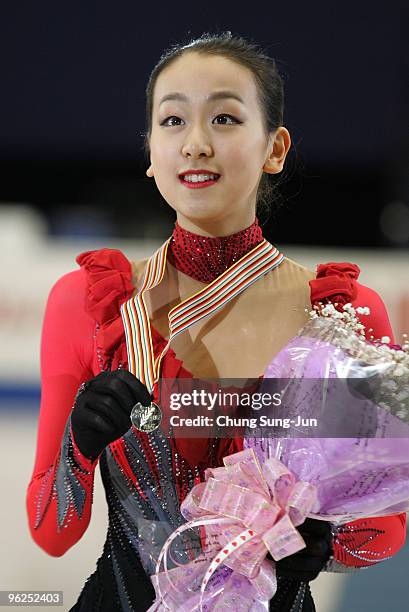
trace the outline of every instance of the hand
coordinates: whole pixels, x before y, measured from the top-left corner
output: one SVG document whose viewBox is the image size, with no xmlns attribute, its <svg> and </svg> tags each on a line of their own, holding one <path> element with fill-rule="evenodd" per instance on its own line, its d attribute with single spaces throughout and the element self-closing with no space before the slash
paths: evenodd
<svg viewBox="0 0 409 612">
<path fill-rule="evenodd" d="M 112 371 L 104 371 L 85 383 L 84 389 L 77 394 L 71 416 L 71 426 L 75 442 L 83 455 L 94 460 L 104 449 L 108 444 L 121 437 L 131 428 L 130 414 L 135 403 L 139 402 L 146 407 L 151 403 L 151 396 L 145 385 L 130 372 L 120 369 Z"/>
<path fill-rule="evenodd" d="M 326 564 L 333 551 L 332 546 L 332 536 L 330 524 L 326 521 L 307 518 L 297 529 L 305 541 L 306 547 L 299 551 L 276 562 L 276 572 L 278 576 L 283 576 L 295 578 L 301 581 L 308 582 L 315 579 Z"/>
</svg>

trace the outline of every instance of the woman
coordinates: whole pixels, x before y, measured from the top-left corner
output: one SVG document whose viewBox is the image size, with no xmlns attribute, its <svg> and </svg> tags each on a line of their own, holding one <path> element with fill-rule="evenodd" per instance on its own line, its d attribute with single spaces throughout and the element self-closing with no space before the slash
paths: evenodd
<svg viewBox="0 0 409 612">
<path fill-rule="evenodd" d="M 42 393 L 35 467 L 27 494 L 27 509 L 32 537 L 49 554 L 60 557 L 81 538 L 90 520 L 95 467 L 99 462 L 109 510 L 109 526 L 104 550 L 72 610 L 147 610 L 155 597 L 148 575 L 153 571 L 155 533 L 146 534 L 146 528 L 163 511 L 164 521 L 174 529 L 181 523 L 179 504 L 209 466 L 220 465 L 223 457 L 242 448 L 242 440 L 169 440 L 159 433 L 147 435 L 130 426 L 130 413 L 136 401 L 148 406 L 152 397 L 157 404 L 159 378 L 176 381 L 180 378 L 260 378 L 269 362 L 306 321 L 305 309 L 320 299 L 371 307 L 367 336 L 393 336 L 384 304 L 375 292 L 358 283 L 359 268 L 353 264 L 320 264 L 316 274 L 285 256 L 264 239 L 257 215 L 269 188 L 268 179 L 282 172 L 292 139 L 283 124 L 283 85 L 274 62 L 254 45 L 227 33 L 217 36 L 205 35 L 185 46 L 175 46 L 163 56 L 151 74 L 147 89 L 147 122 L 146 147 L 151 159 L 146 175 L 154 179 L 161 194 L 177 214 L 173 236 L 148 260 L 132 262 L 118 249 L 91 250 L 76 257 L 81 269 L 65 274 L 55 284 L 49 295 L 43 326 L 41 352 Z M 372 565 L 395 554 L 405 542 L 405 514 L 357 521 L 336 529 L 324 522 L 308 520 L 299 527 L 307 548 L 277 563 L 278 591 L 270 603 L 270 610 L 315 610 L 308 584 L 322 569 L 340 571 Z M 188 305 L 188 321 L 182 329 L 168 315 L 178 315 Z M 216 287 L 224 302 L 208 301 Z M 193 303 L 213 305 L 192 313 Z"/>
</svg>

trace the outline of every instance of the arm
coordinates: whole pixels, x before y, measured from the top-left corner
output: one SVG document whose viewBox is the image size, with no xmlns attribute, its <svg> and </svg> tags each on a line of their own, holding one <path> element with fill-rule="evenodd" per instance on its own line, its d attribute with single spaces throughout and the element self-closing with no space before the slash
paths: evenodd
<svg viewBox="0 0 409 612">
<path fill-rule="evenodd" d="M 52 287 L 48 299 L 43 322 L 40 353 L 41 373 L 41 398 L 35 463 L 31 479 L 27 489 L 26 506 L 30 531 L 35 542 L 51 556 L 61 556 L 82 537 L 89 523 L 91 512 L 94 473 L 98 458 L 92 461 L 82 455 L 73 438 L 71 428 L 71 411 L 78 389 L 82 382 L 93 377 L 91 367 L 93 347 L 94 320 L 84 312 L 85 296 L 85 280 L 83 270 L 76 270 L 61 277 Z"/>
<path fill-rule="evenodd" d="M 388 559 L 398 552 L 405 542 L 406 526 L 406 513 L 394 515 L 361 519 L 337 526 L 331 525 L 332 531 L 334 552 L 326 567 L 326 571 L 341 572 L 353 571 L 355 569 L 371 566 Z"/>
<path fill-rule="evenodd" d="M 404 545 L 406 534 L 406 512 L 394 515 L 361 519 L 339 526 L 332 525 L 334 553 L 327 566 L 326 571 L 350 571 L 354 569 L 370 566 L 390 558 Z M 370 306 L 370 315 L 361 315 L 360 320 L 366 327 L 366 336 L 368 340 L 371 335 L 376 339 L 387 336 L 394 342 L 393 334 L 386 307 L 379 295 L 373 290 L 357 282 L 357 296 L 352 302 L 352 306 Z"/>
</svg>

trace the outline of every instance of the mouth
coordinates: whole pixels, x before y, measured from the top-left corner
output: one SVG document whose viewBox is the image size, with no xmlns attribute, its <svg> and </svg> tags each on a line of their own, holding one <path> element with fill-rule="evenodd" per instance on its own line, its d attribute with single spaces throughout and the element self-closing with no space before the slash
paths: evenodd
<svg viewBox="0 0 409 612">
<path fill-rule="evenodd" d="M 221 178 L 221 175 L 213 173 L 206 173 L 183 173 L 178 176 L 180 182 L 187 187 L 191 189 L 194 189 L 206 187 L 213 185 Z"/>
</svg>

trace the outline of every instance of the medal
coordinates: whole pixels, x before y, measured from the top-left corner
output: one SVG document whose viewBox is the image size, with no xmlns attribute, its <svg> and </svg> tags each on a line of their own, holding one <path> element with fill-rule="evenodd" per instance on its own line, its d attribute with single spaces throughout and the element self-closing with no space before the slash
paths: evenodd
<svg viewBox="0 0 409 612">
<path fill-rule="evenodd" d="M 149 433 L 156 430 L 161 423 L 162 415 L 161 411 L 158 405 L 153 402 L 148 406 L 143 406 L 139 401 L 133 407 L 130 417 L 132 424 L 141 432 Z"/>
</svg>

